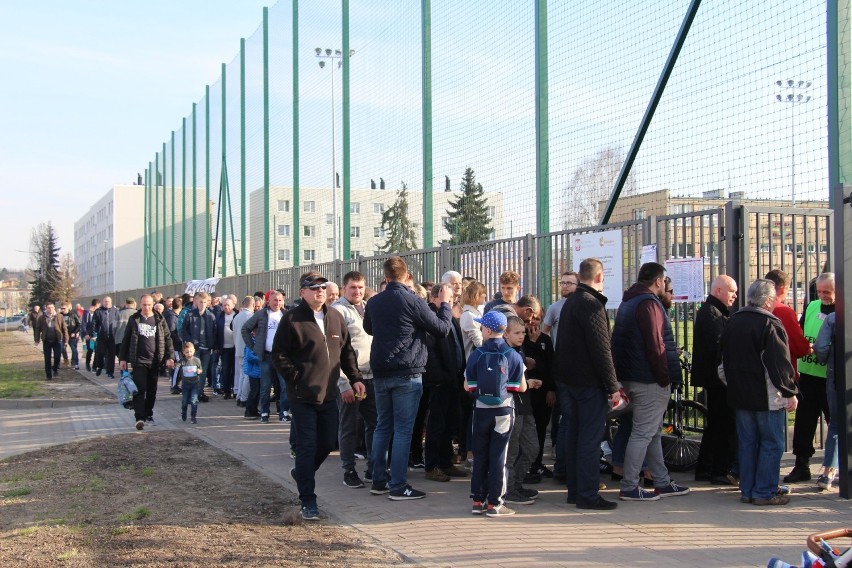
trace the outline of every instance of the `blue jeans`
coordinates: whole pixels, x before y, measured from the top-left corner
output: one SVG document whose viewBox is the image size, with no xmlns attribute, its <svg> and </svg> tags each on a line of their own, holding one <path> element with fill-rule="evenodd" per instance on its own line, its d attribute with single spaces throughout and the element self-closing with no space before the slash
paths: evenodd
<svg viewBox="0 0 852 568">
<path fill-rule="evenodd" d="M 372 452 L 373 474 L 373 484 L 381 485 L 387 481 L 387 457 L 391 435 L 393 435 L 392 460 L 390 466 L 390 479 L 388 484 L 391 490 L 402 489 L 407 485 L 407 473 L 412 431 L 422 392 L 422 378 L 420 374 L 408 377 L 374 378 L 376 395 L 377 421 L 376 430 L 374 434 Z"/>
<path fill-rule="evenodd" d="M 336 399 L 319 404 L 312 404 L 297 402 L 292 403 L 293 420 L 290 429 L 290 445 L 296 455 L 294 477 L 297 484 L 301 505 L 316 505 L 315 480 L 315 473 L 334 448 L 338 430 L 338 412 Z"/>
<path fill-rule="evenodd" d="M 473 421 L 472 449 L 474 457 L 471 479 L 471 498 L 475 501 L 486 502 L 495 506 L 501 505 L 507 490 L 507 474 L 506 461 L 511 434 L 514 423 L 514 409 L 510 407 L 501 408 L 474 408 Z"/>
<path fill-rule="evenodd" d="M 290 408 L 287 400 L 285 384 L 283 378 L 273 366 L 270 358 L 270 354 L 265 353 L 261 361 L 260 392 L 260 404 L 261 416 L 268 416 L 270 408 L 270 394 L 273 383 L 275 381 L 276 390 L 279 394 L 278 409 L 279 418 L 282 416 L 284 411 Z"/>
<path fill-rule="evenodd" d="M 838 466 L 838 441 L 840 417 L 837 411 L 837 401 L 836 386 L 834 377 L 828 377 L 826 384 L 826 392 L 829 411 L 831 418 L 828 424 L 823 463 L 823 467 L 827 467 L 832 468 L 836 473 Z"/>
<path fill-rule="evenodd" d="M 181 409 L 185 412 L 188 406 L 191 405 L 191 417 L 196 417 L 199 398 L 202 391 L 202 381 L 198 379 L 190 380 L 184 379 L 182 382 L 182 398 Z"/>
<path fill-rule="evenodd" d="M 655 383 L 644 383 L 633 381 L 623 381 L 624 388 L 630 400 L 633 413 L 633 428 L 625 452 L 623 477 L 620 485 L 621 491 L 628 492 L 637 488 L 640 480 L 640 473 L 643 467 L 643 460 L 647 463 L 656 487 L 664 487 L 670 484 L 670 478 L 663 457 L 661 441 L 661 427 L 671 392 L 671 387 L 662 387 Z"/>
<path fill-rule="evenodd" d="M 740 488 L 742 497 L 750 499 L 756 498 L 765 499 L 771 498 L 777 493 L 779 476 L 780 463 L 784 450 L 786 415 L 785 410 L 765 411 L 751 411 L 736 409 L 736 420 L 739 448 Z"/>
<path fill-rule="evenodd" d="M 558 395 L 562 417 L 560 433 L 564 432 L 566 442 L 563 451 L 566 469 L 566 484 L 569 496 L 573 496 L 578 504 L 592 503 L 599 498 L 599 470 L 600 445 L 603 435 L 608 407 L 607 393 L 602 388 L 570 386 L 562 383 L 557 383 Z"/>
</svg>

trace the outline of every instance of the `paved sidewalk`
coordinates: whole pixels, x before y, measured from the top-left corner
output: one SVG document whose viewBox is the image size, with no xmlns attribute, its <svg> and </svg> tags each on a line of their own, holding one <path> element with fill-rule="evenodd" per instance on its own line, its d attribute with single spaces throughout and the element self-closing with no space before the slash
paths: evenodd
<svg viewBox="0 0 852 568">
<path fill-rule="evenodd" d="M 772 555 L 794 562 L 801 557 L 806 535 L 833 527 L 852 526 L 852 506 L 835 493 L 817 493 L 815 485 L 795 484 L 793 500 L 789 506 L 764 508 L 739 503 L 739 492 L 698 484 L 690 495 L 646 503 L 620 502 L 617 510 L 609 512 L 583 512 L 565 503 L 565 489 L 547 480 L 534 487 L 542 493 L 535 506 L 515 506 L 518 515 L 495 519 L 470 515 L 467 479 L 442 483 L 425 481 L 421 470 L 409 472 L 412 485 L 429 493 L 425 500 L 393 503 L 384 496 L 372 496 L 367 490 L 343 487 L 339 456 L 333 453 L 316 475 L 321 510 L 343 525 L 349 525 L 395 550 L 417 565 L 434 566 L 764 566 Z M 288 472 L 294 461 L 289 457 L 288 425 L 281 423 L 262 424 L 242 420 L 242 411 L 233 402 L 214 398 L 199 407 L 199 425 L 180 422 L 180 396 L 170 395 L 165 378 L 160 385 L 155 415 L 158 425 L 149 429 L 188 429 L 191 433 L 234 456 L 290 490 L 296 490 Z M 0 412 L 0 458 L 82 438 L 133 432 L 133 414 L 115 404 L 62 408 L 3 408 Z M 92 381 L 114 391 L 113 380 L 84 373 Z M 607 480 L 606 498 L 616 499 L 617 483 Z M 674 479 L 690 484 L 688 474 L 673 474 Z"/>
</svg>

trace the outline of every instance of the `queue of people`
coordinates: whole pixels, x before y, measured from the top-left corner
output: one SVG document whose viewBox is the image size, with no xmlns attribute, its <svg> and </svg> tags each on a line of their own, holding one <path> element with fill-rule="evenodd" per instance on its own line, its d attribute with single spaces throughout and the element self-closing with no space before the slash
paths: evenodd
<svg viewBox="0 0 852 568">
<path fill-rule="evenodd" d="M 391 257 L 383 265 L 384 278 L 373 292 L 363 273 L 347 272 L 339 287 L 315 271 L 301 276 L 297 301 L 288 306 L 282 289 L 237 299 L 234 295 L 212 297 L 206 293 L 167 299 L 156 293 L 126 299 L 124 310 L 115 309 L 109 296 L 94 301 L 88 310 L 49 306 L 32 318 L 35 342 L 43 345 L 47 379 L 57 377 L 61 352 L 71 346 L 71 365 L 78 369 L 76 338 L 84 339 L 86 370 L 113 377 L 117 355 L 121 372 L 131 372 L 138 391 L 133 402 L 137 430 L 153 424 L 159 376 L 170 376 L 171 393 L 182 397 L 181 418 L 197 424 L 199 403 L 216 396 L 235 400 L 247 419 L 269 424 L 274 401 L 279 422 L 290 423 L 291 474 L 298 488 L 303 520 L 319 519 L 315 473 L 338 446 L 343 485 L 399 501 L 423 499 L 428 493 L 411 485 L 409 472 L 422 468 L 427 482 L 471 477 L 472 514 L 499 517 L 514 514 L 510 506 L 533 506 L 540 493 L 530 487 L 548 477 L 566 485 L 566 501 L 580 509 L 611 510 L 619 505 L 600 496 L 601 445 L 609 411 L 629 403 L 613 445 L 613 479 L 619 480 L 619 501 L 646 502 L 689 494 L 690 488 L 670 477 L 662 455 L 661 427 L 672 390 L 684 383 L 669 312 L 674 290 L 662 264 L 644 263 L 611 322 L 603 293 L 604 267 L 600 259 L 583 259 L 577 271 L 560 275 L 560 299 L 545 311 L 535 296 L 520 296 L 520 275 L 510 270 L 500 275 L 500 291 L 486 304 L 486 286 L 451 270 L 439 282 L 416 284 L 403 258 Z M 835 394 L 832 362 L 834 277 L 823 273 L 816 281 L 819 298 L 808 304 L 799 321 L 785 301 L 790 278 L 779 269 L 748 285 L 744 308 L 734 311 L 739 286 L 726 274 L 715 279 L 695 319 L 693 385 L 703 388 L 708 416 L 694 481 L 739 486 L 742 502 L 760 506 L 788 504 L 791 489 L 778 483 L 787 413 L 797 409 L 793 440 L 796 465 L 784 479 L 787 484 L 809 481 L 814 433 L 820 414 L 829 422 L 826 453 L 816 484 L 824 490 L 837 485 L 837 427 L 831 420 Z M 549 426 L 554 469 L 542 465 Z M 356 469 L 357 457 L 366 458 L 363 474 Z"/>
</svg>

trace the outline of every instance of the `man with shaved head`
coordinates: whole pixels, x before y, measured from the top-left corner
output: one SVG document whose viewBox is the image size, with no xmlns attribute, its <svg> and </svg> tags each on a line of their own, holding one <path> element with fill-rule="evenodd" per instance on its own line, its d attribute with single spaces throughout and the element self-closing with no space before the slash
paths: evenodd
<svg viewBox="0 0 852 568">
<path fill-rule="evenodd" d="M 704 387 L 708 409 L 707 425 L 702 440 L 695 476 L 697 481 L 709 481 L 714 484 L 729 485 L 737 482 L 737 450 L 736 415 L 727 403 L 727 387 L 719 378 L 718 369 L 719 341 L 729 316 L 729 310 L 736 299 L 738 290 L 737 284 L 730 276 L 720 275 L 712 283 L 709 295 L 696 314 L 693 335 L 693 362 L 692 377 L 694 387 Z"/>
</svg>

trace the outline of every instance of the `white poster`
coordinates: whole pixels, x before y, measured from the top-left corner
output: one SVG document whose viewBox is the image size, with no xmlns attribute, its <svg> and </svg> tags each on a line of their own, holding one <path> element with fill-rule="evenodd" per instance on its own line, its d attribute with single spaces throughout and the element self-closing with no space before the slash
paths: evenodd
<svg viewBox="0 0 852 568">
<path fill-rule="evenodd" d="M 640 266 L 649 262 L 657 262 L 657 243 L 653 244 L 645 245 L 642 248 L 640 263 Z"/>
<path fill-rule="evenodd" d="M 670 259 L 666 261 L 666 272 L 671 279 L 674 292 L 673 297 L 673 302 L 701 302 L 705 300 L 704 285 L 704 260 L 701 256 L 696 258 Z"/>
<path fill-rule="evenodd" d="M 214 293 L 217 284 L 220 279 L 215 277 L 213 278 L 209 278 L 205 280 L 191 280 L 187 282 L 185 293 L 193 296 L 202 291 L 206 292 L 210 294 Z"/>
<path fill-rule="evenodd" d="M 587 258 L 597 258 L 602 262 L 604 275 L 604 287 L 603 294 L 608 298 L 607 309 L 617 309 L 620 304 L 623 294 L 623 246 L 621 229 L 602 232 L 582 234 L 573 236 L 573 270 L 578 272 L 580 263 Z"/>
</svg>

